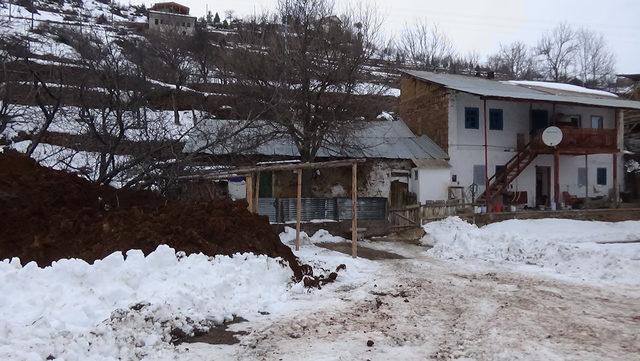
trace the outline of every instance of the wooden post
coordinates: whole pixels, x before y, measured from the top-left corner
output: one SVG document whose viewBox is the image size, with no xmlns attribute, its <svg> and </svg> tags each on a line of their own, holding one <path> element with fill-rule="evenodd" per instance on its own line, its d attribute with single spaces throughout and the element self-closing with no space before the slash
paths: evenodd
<svg viewBox="0 0 640 361">
<path fill-rule="evenodd" d="M 253 206 L 253 176 L 254 175 L 250 174 L 245 177 L 245 183 L 246 197 L 245 197 L 248 204 L 248 208 L 249 212 L 253 212 L 254 211 Z"/>
<path fill-rule="evenodd" d="M 613 203 L 613 207 L 616 208 L 618 207 L 619 199 L 618 175 L 618 159 L 617 152 L 612 155 L 613 159 L 613 195 L 614 199 Z"/>
<path fill-rule="evenodd" d="M 357 259 L 357 230 L 358 226 L 357 217 L 357 163 L 353 162 L 352 165 L 352 257 Z"/>
<path fill-rule="evenodd" d="M 302 204 L 301 198 L 302 196 L 302 176 L 303 170 L 298 168 L 297 173 L 297 195 L 296 218 L 296 238 L 295 243 L 296 251 L 300 250 L 300 234 L 301 226 Z"/>
<path fill-rule="evenodd" d="M 585 169 L 586 177 L 585 184 L 586 188 L 585 197 L 585 205 L 587 205 L 589 201 L 589 175 L 588 158 L 588 154 L 589 153 L 585 154 Z"/>
<path fill-rule="evenodd" d="M 559 206 L 560 196 L 559 171 L 560 165 L 559 167 L 560 157 L 559 151 L 557 148 L 554 153 L 554 198 L 556 209 L 557 210 Z"/>
<path fill-rule="evenodd" d="M 260 173 L 259 170 L 256 174 L 255 187 L 255 200 L 254 205 L 255 209 L 255 213 L 259 213 L 259 201 L 260 181 Z"/>
<path fill-rule="evenodd" d="M 486 98 L 483 101 L 483 112 L 484 134 L 484 154 L 485 162 L 484 166 L 485 174 L 485 201 L 487 208 L 487 212 L 491 214 L 491 196 L 489 186 L 488 163 L 488 134 L 487 109 Z"/>
</svg>

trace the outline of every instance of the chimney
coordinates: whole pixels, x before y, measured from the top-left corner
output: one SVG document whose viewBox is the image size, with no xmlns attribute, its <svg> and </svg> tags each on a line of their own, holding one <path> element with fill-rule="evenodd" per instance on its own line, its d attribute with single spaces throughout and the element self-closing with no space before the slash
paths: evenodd
<svg viewBox="0 0 640 361">
<path fill-rule="evenodd" d="M 488 71 L 487 74 L 487 79 L 495 79 L 495 72 L 493 71 Z"/>
</svg>

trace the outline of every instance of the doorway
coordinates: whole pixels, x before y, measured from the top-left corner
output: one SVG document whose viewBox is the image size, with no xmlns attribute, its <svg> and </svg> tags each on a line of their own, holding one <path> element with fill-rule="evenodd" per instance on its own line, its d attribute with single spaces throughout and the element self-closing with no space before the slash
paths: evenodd
<svg viewBox="0 0 640 361">
<path fill-rule="evenodd" d="M 408 193 L 408 184 L 397 180 L 391 181 L 390 196 L 390 208 L 395 209 L 403 208 L 406 204 L 407 197 Z"/>
<path fill-rule="evenodd" d="M 549 114 L 547 110 L 533 109 L 535 110 L 531 110 L 531 127 L 532 133 L 536 133 L 539 130 L 546 129 L 549 125 Z"/>
<path fill-rule="evenodd" d="M 536 206 L 549 206 L 551 197 L 550 191 L 551 187 L 551 167 L 547 166 L 536 166 Z"/>
</svg>

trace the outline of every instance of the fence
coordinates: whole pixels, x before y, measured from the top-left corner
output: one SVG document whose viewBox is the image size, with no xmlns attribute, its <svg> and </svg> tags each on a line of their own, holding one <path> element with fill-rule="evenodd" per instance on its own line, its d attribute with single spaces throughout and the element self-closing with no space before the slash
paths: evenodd
<svg viewBox="0 0 640 361">
<path fill-rule="evenodd" d="M 352 219 L 352 202 L 351 198 L 302 198 L 302 209 L 301 211 L 302 221 L 323 220 L 339 221 Z M 258 213 L 269 217 L 270 222 L 275 223 L 295 222 L 297 213 L 297 205 L 296 198 L 260 198 L 257 205 Z M 362 197 L 357 199 L 358 215 L 358 220 L 382 220 L 386 219 L 387 211 L 387 199 L 375 197 Z"/>
<path fill-rule="evenodd" d="M 432 201 L 424 204 L 420 204 L 409 206 L 403 209 L 390 210 L 389 215 L 389 221 L 392 228 L 400 228 L 421 227 L 424 222 L 443 219 L 448 217 L 457 215 L 461 213 L 472 211 L 474 205 L 458 202 L 460 201 Z"/>
</svg>

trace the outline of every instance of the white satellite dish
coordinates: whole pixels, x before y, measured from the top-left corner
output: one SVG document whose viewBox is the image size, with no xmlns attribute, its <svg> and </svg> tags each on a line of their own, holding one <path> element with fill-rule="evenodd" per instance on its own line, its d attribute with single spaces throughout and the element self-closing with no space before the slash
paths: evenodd
<svg viewBox="0 0 640 361">
<path fill-rule="evenodd" d="M 545 145 L 552 147 L 554 147 L 560 144 L 563 138 L 563 134 L 561 129 L 555 126 L 550 126 L 545 129 L 542 134 L 542 140 Z"/>
</svg>

